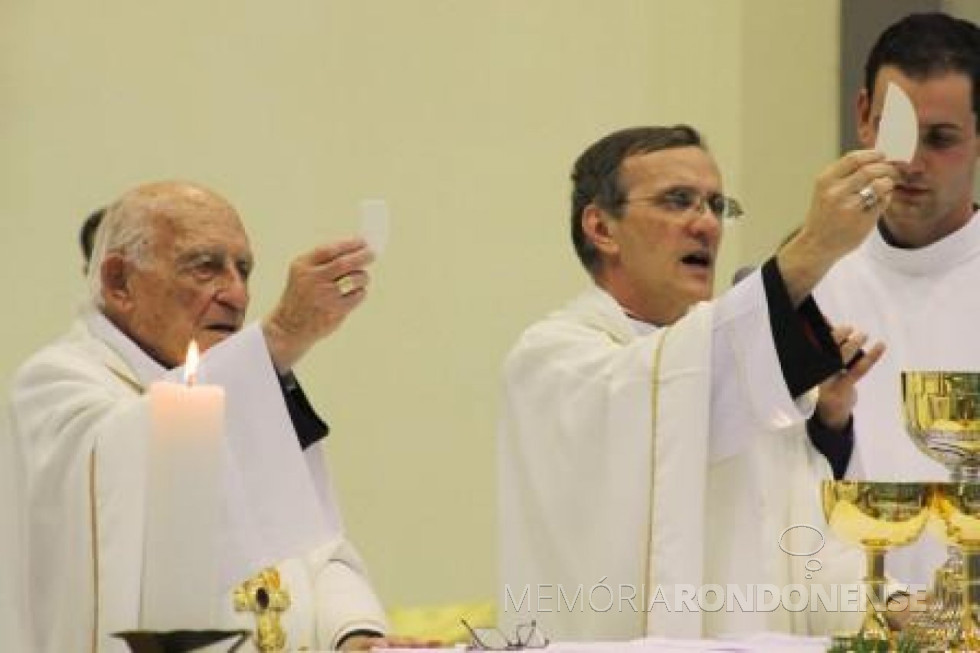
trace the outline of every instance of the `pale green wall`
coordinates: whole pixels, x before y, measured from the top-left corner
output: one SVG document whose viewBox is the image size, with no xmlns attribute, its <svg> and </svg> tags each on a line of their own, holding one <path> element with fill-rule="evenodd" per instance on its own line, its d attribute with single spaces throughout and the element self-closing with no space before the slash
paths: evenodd
<svg viewBox="0 0 980 653">
<path fill-rule="evenodd" d="M 980 4 L 973 0 L 944 0 L 942 3 L 942 10 L 958 17 L 976 22 L 980 21 Z"/>
<path fill-rule="evenodd" d="M 707 134 L 733 192 L 745 202 L 750 218 L 730 233 L 718 286 L 724 287 L 734 265 L 757 261 L 803 215 L 813 175 L 835 155 L 838 3 L 825 0 L 599 0 L 345 1 L 173 0 L 169 2 L 0 0 L 0 226 L 5 316 L 0 325 L 0 370 L 6 378 L 17 363 L 64 327 L 82 290 L 75 233 L 85 213 L 135 183 L 155 178 L 184 177 L 213 185 L 237 203 L 250 230 L 259 261 L 253 289 L 253 316 L 265 311 L 279 293 L 287 260 L 313 243 L 353 231 L 360 198 L 385 196 L 392 207 L 393 231 L 388 253 L 376 268 L 370 300 L 345 329 L 309 356 L 300 369 L 306 388 L 333 425 L 332 460 L 347 521 L 387 602 L 392 606 L 494 597 L 495 534 L 494 441 L 499 361 L 522 327 L 578 290 L 585 283 L 565 234 L 570 162 L 586 144 L 613 128 L 642 123 L 692 122 Z"/>
<path fill-rule="evenodd" d="M 838 91 L 839 79 L 838 32 L 839 3 L 816 0 L 782 2 L 778 0 L 746 0 L 743 26 L 742 71 L 742 109 L 743 113 L 741 163 L 744 182 L 741 191 L 753 213 L 743 226 L 741 255 L 751 261 L 763 261 L 783 238 L 801 222 L 809 206 L 810 194 L 816 176 L 838 156 Z"/>
</svg>

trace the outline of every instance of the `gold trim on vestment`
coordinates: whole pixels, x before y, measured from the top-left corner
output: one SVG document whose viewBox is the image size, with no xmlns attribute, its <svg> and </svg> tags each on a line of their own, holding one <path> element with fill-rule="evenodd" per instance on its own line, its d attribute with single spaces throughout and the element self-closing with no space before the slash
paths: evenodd
<svg viewBox="0 0 980 653">
<path fill-rule="evenodd" d="M 651 389 L 651 426 L 649 506 L 647 512 L 647 526 L 646 531 L 645 554 L 642 559 L 644 572 L 642 578 L 643 588 L 651 579 L 651 560 L 653 544 L 653 516 L 656 470 L 657 433 L 659 396 L 659 381 L 663 347 L 671 327 L 665 327 L 662 331 L 653 355 Z M 648 605 L 642 605 L 640 612 L 641 616 L 642 636 L 646 636 L 649 618 Z M 645 600 L 645 592 L 641 592 L 641 600 Z"/>
<path fill-rule="evenodd" d="M 93 624 L 92 631 L 92 653 L 98 653 L 99 598 L 99 558 L 96 483 L 96 455 L 94 447 L 90 454 L 89 475 L 89 488 L 92 559 L 94 598 Z"/>
</svg>

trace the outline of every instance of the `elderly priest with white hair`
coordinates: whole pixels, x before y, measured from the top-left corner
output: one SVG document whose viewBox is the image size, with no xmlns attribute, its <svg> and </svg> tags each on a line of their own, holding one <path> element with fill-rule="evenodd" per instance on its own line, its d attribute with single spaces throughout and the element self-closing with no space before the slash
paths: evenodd
<svg viewBox="0 0 980 653">
<path fill-rule="evenodd" d="M 36 353 L 15 374 L 7 411 L 24 478 L 28 609 L 32 650 L 45 652 L 125 650 L 125 645 L 111 634 L 146 627 L 144 575 L 157 506 L 147 499 L 151 418 L 148 386 L 158 380 L 180 381 L 187 346 L 194 338 L 203 352 L 202 375 L 225 392 L 224 440 L 219 455 L 214 535 L 199 547 L 218 549 L 214 577 L 196 579 L 210 606 L 205 622 L 183 626 L 250 630 L 267 646 L 356 649 L 386 645 L 383 611 L 354 547 L 346 540 L 323 455 L 327 427 L 308 402 L 290 370 L 317 342 L 331 334 L 365 298 L 372 253 L 360 238 L 319 246 L 292 261 L 286 286 L 275 308 L 261 322 L 245 325 L 253 257 L 245 230 L 234 207 L 216 193 L 191 182 L 146 183 L 128 192 L 110 207 L 99 230 L 89 276 L 93 300 L 66 336 Z"/>
<path fill-rule="evenodd" d="M 802 423 L 813 407 L 804 393 L 829 377 L 824 393 L 853 401 L 853 385 L 883 352 L 877 344 L 848 371 L 844 365 L 867 340 L 860 333 L 831 329 L 808 294 L 825 272 L 867 235 L 894 188 L 895 168 L 874 151 L 854 151 L 828 167 L 817 180 L 809 213 L 800 232 L 758 271 L 712 301 L 713 277 L 724 220 L 736 206 L 725 194 L 718 168 L 697 130 L 681 126 L 628 128 L 599 139 L 578 158 L 573 171 L 571 231 L 576 251 L 592 280 L 587 290 L 562 309 L 527 328 L 507 357 L 504 370 L 504 406 L 500 429 L 501 614 L 511 626 L 532 620 L 552 639 L 630 639 L 648 636 L 695 638 L 725 633 L 821 629 L 809 611 L 697 607 L 698 591 L 713 584 L 724 595 L 731 586 L 751 595 L 759 584 L 783 585 L 803 581 L 803 562 L 780 549 L 781 531 L 797 524 L 821 525 L 817 480 L 831 472 L 826 460 L 850 455 L 841 442 L 813 442 L 791 425 Z M 853 583 L 860 570 L 847 566 L 843 579 Z"/>
</svg>

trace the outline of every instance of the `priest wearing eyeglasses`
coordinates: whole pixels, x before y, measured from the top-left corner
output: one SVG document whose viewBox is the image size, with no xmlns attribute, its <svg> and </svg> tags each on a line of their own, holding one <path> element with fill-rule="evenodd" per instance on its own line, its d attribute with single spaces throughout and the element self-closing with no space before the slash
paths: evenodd
<svg viewBox="0 0 980 653">
<path fill-rule="evenodd" d="M 833 263 L 861 242 L 890 198 L 897 172 L 876 151 L 854 151 L 826 168 L 817 179 L 809 212 L 800 232 L 756 272 L 712 301 L 715 265 L 724 222 L 738 212 L 738 204 L 724 194 L 721 175 L 699 132 L 688 126 L 627 128 L 600 139 L 579 156 L 572 173 L 571 234 L 575 249 L 590 278 L 589 288 L 566 306 L 526 329 L 505 360 L 499 443 L 501 544 L 500 611 L 504 624 L 534 619 L 553 640 L 628 639 L 649 636 L 696 638 L 725 633 L 767 631 L 803 632 L 820 628 L 817 616 L 785 610 L 675 610 L 680 591 L 715 584 L 751 592 L 754 585 L 802 582 L 803 564 L 780 548 L 783 529 L 801 524 L 819 525 L 818 480 L 831 476 L 829 462 L 846 467 L 847 443 L 811 441 L 798 425 L 815 408 L 809 390 L 823 381 L 837 398 L 853 399 L 854 384 L 884 352 L 877 343 L 848 370 L 845 365 L 867 341 L 858 331 L 830 327 L 808 294 Z M 848 566 L 843 580 L 855 581 L 860 568 Z"/>
</svg>

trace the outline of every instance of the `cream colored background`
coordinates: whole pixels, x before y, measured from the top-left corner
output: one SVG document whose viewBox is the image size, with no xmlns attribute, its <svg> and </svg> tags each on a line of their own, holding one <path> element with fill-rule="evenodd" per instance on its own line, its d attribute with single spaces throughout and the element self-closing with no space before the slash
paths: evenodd
<svg viewBox="0 0 980 653">
<path fill-rule="evenodd" d="M 360 198 L 385 197 L 392 208 L 393 231 L 388 254 L 375 268 L 371 298 L 341 332 L 310 355 L 299 370 L 305 386 L 332 424 L 332 462 L 349 525 L 389 606 L 495 598 L 495 426 L 499 362 L 521 328 L 586 284 L 567 237 L 568 172 L 574 157 L 589 143 L 615 127 L 687 121 L 704 130 L 725 174 L 729 191 L 743 199 L 749 218 L 729 232 L 718 287 L 725 287 L 735 265 L 759 261 L 803 215 L 814 174 L 835 157 L 838 3 L 826 0 L 471 0 L 333 1 L 173 0 L 169 2 L 0 0 L 0 231 L 4 318 L 0 323 L 0 370 L 5 378 L 31 351 L 63 330 L 82 291 L 75 234 L 85 214 L 139 181 L 180 176 L 210 184 L 236 202 L 250 229 L 259 263 L 253 285 L 253 316 L 260 316 L 277 297 L 289 258 L 314 244 L 355 230 Z"/>
</svg>

